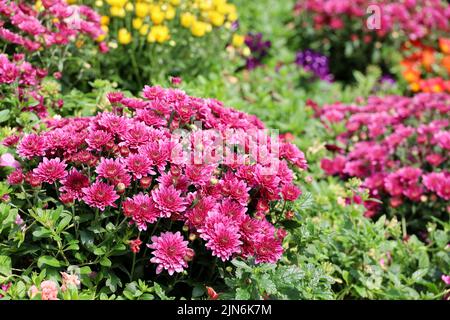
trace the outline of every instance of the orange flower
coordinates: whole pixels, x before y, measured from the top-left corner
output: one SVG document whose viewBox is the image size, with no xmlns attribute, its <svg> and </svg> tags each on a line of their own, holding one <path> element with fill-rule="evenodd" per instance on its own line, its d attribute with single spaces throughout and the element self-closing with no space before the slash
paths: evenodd
<svg viewBox="0 0 450 320">
<path fill-rule="evenodd" d="M 431 67 L 435 60 L 434 54 L 434 50 L 430 49 L 425 49 L 422 53 L 422 63 L 423 65 L 427 71 L 431 71 Z"/>
<path fill-rule="evenodd" d="M 439 46 L 441 51 L 446 54 L 450 54 L 450 38 L 440 38 L 439 41 Z"/>
<path fill-rule="evenodd" d="M 420 76 L 418 71 L 414 69 L 410 68 L 411 69 L 408 69 L 403 72 L 403 76 L 407 82 L 412 83 L 412 82 L 416 82 L 419 80 Z"/>
<path fill-rule="evenodd" d="M 441 62 L 444 67 L 446 68 L 448 73 L 450 73 L 450 55 L 446 55 L 442 60 Z"/>
</svg>

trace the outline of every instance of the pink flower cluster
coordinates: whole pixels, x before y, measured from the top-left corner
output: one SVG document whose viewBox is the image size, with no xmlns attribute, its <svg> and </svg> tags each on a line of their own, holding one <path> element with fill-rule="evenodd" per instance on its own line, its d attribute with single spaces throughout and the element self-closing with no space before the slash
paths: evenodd
<svg viewBox="0 0 450 320">
<path fill-rule="evenodd" d="M 369 97 L 366 106 L 346 105 L 339 103 L 323 106 L 319 116 L 327 129 L 339 124 L 345 125 L 345 131 L 337 137 L 338 144 L 344 144 L 344 148 L 330 145 L 328 149 L 338 153 L 333 159 L 324 158 L 320 166 L 328 175 L 339 175 L 343 177 L 357 177 L 363 179 L 363 186 L 369 189 L 372 197 L 388 201 L 391 207 L 397 208 L 406 202 L 413 203 L 432 201 L 445 203 L 450 200 L 450 175 L 449 168 L 450 132 L 450 122 L 447 116 L 450 111 L 450 95 L 422 93 L 411 98 L 398 96 L 376 97 Z M 367 211 L 366 216 L 373 216 L 377 211 L 378 207 L 377 203 L 370 201 L 366 203 Z"/>
<path fill-rule="evenodd" d="M 47 75 L 47 70 L 36 68 L 26 61 L 25 60 L 25 54 L 14 54 L 11 61 L 6 54 L 0 54 L 0 92 L 12 94 L 18 98 L 22 105 L 24 105 L 23 111 L 32 111 L 42 117 L 47 116 L 47 110 L 44 104 L 44 99 L 39 92 L 42 79 Z"/>
<path fill-rule="evenodd" d="M 0 23 L 0 38 L 7 43 L 21 47 L 30 52 L 34 52 L 47 47 L 66 45 L 82 35 L 95 39 L 103 33 L 100 23 L 100 16 L 88 6 L 80 5 L 68 5 L 66 1 L 62 0 L 46 0 L 42 1 L 42 8 L 38 8 L 27 1 L 18 1 L 0 0 L 0 16 L 2 16 Z"/>
<path fill-rule="evenodd" d="M 88 118 L 67 118 L 46 120 L 49 130 L 41 133 L 24 135 L 17 147 L 17 154 L 25 160 L 22 167 L 29 170 L 16 169 L 7 179 L 13 185 L 25 182 L 36 188 L 45 183 L 59 188 L 61 202 L 96 208 L 102 211 L 120 207 L 122 212 L 139 231 L 145 232 L 149 226 L 163 219 L 182 222 L 197 239 L 202 239 L 213 255 L 225 261 L 238 255 L 245 257 L 254 256 L 257 263 L 274 263 L 282 256 L 282 241 L 287 232 L 272 225 L 269 214 L 274 214 L 271 208 L 281 201 L 295 201 L 302 192 L 294 183 L 293 167 L 302 170 L 306 168 L 305 156 L 296 146 L 285 140 L 265 135 L 262 123 L 254 116 L 226 108 L 218 100 L 190 97 L 180 90 L 146 86 L 143 91 L 142 98 L 126 98 L 120 93 L 107 94 L 114 112 L 104 112 Z M 158 264 L 157 271 L 167 270 L 170 274 L 183 270 L 193 255 L 181 233 L 172 233 L 170 229 L 158 237 L 154 236 L 150 248 L 154 249 L 152 262 Z M 212 128 L 222 136 L 237 143 L 243 132 L 247 133 L 242 153 L 232 148 L 224 148 L 225 157 L 243 161 L 224 161 L 211 156 L 211 147 L 217 136 L 210 135 Z M 205 152 L 202 163 L 192 162 L 192 158 L 182 157 L 183 147 L 175 131 L 186 129 L 191 135 L 188 141 L 191 147 Z M 259 141 L 271 142 L 263 145 L 256 154 L 247 147 Z M 279 154 L 269 153 L 264 149 L 279 143 Z M 265 171 L 276 159 L 278 163 L 277 170 L 271 173 Z M 199 121 L 206 130 L 201 130 L 198 126 Z M 28 167 L 37 161 L 35 168 Z"/>
<path fill-rule="evenodd" d="M 434 33 L 439 32 L 448 33 L 450 30 L 450 5 L 444 1 L 438 0 L 407 0 L 403 1 L 387 0 L 371 1 L 373 0 L 301 0 L 296 3 L 295 10 L 296 15 L 305 14 L 313 18 L 314 28 L 317 29 L 331 28 L 333 30 L 338 30 L 346 28 L 346 24 L 357 24 L 357 30 L 367 29 L 366 23 L 367 9 L 371 5 L 376 5 L 380 10 L 380 26 L 374 30 L 380 36 L 384 36 L 391 32 L 395 31 L 403 33 L 411 40 L 417 40 Z"/>
</svg>

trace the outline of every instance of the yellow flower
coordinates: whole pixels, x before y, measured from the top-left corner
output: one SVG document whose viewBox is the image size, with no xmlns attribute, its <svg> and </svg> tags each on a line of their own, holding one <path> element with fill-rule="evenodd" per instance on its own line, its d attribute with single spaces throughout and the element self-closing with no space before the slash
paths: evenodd
<svg viewBox="0 0 450 320">
<path fill-rule="evenodd" d="M 167 20 L 171 20 L 175 17 L 176 13 L 176 12 L 175 8 L 169 5 L 166 10 L 165 13 L 165 17 Z"/>
<path fill-rule="evenodd" d="M 155 42 L 162 43 L 170 39 L 169 28 L 166 26 L 157 25 L 152 27 L 149 34 L 148 33 L 147 41 L 152 43 Z"/>
<path fill-rule="evenodd" d="M 108 16 L 101 16 L 100 24 L 101 23 L 103 25 L 108 25 L 110 22 L 110 17 Z"/>
<path fill-rule="evenodd" d="M 212 9 L 213 8 L 212 3 L 205 1 L 203 1 L 199 3 L 199 9 L 203 11 L 207 11 Z"/>
<path fill-rule="evenodd" d="M 141 3 L 136 3 L 135 10 L 136 16 L 143 18 L 148 15 L 149 9 L 148 5 L 140 2 Z"/>
<path fill-rule="evenodd" d="M 107 3 L 111 6 L 122 8 L 124 7 L 127 2 L 127 0 L 106 0 Z"/>
<path fill-rule="evenodd" d="M 238 16 L 236 12 L 232 12 L 230 13 L 229 13 L 227 17 L 229 21 L 233 22 L 237 20 L 238 18 Z"/>
<path fill-rule="evenodd" d="M 108 26 L 104 25 L 102 25 L 101 28 L 104 33 L 98 37 L 97 37 L 96 41 L 98 42 L 102 42 L 106 37 L 107 34 L 109 30 Z"/>
<path fill-rule="evenodd" d="M 110 8 L 110 12 L 111 16 L 116 17 L 125 17 L 126 13 L 124 8 L 122 7 L 113 6 Z"/>
<path fill-rule="evenodd" d="M 233 5 L 226 3 L 222 4 L 220 4 L 216 6 L 216 11 L 217 11 L 222 14 L 225 15 L 232 12 L 235 12 L 235 7 Z"/>
<path fill-rule="evenodd" d="M 410 89 L 415 92 L 417 92 L 420 90 L 420 86 L 419 83 L 415 82 L 414 82 L 410 84 Z"/>
<path fill-rule="evenodd" d="M 41 8 L 42 10 L 43 6 L 41 0 L 37 0 L 39 1 L 36 1 L 35 6 L 35 10 L 40 11 Z"/>
<path fill-rule="evenodd" d="M 141 28 L 143 24 L 143 20 L 140 18 L 135 18 L 132 20 L 132 24 L 133 28 L 137 30 Z"/>
<path fill-rule="evenodd" d="M 242 46 L 244 43 L 245 37 L 242 35 L 234 34 L 232 38 L 232 45 L 237 48 L 238 47 Z"/>
<path fill-rule="evenodd" d="M 147 24 L 143 24 L 141 28 L 139 30 L 140 35 L 144 36 L 147 35 L 147 34 L 149 30 L 149 25 Z"/>
<path fill-rule="evenodd" d="M 181 0 L 171 0 L 170 3 L 175 6 L 178 6 L 180 4 Z"/>
<path fill-rule="evenodd" d="M 121 44 L 125 45 L 129 44 L 132 40 L 132 37 L 130 32 L 125 28 L 120 28 L 118 32 L 118 42 Z"/>
<path fill-rule="evenodd" d="M 223 15 L 216 11 L 212 11 L 208 14 L 209 18 L 209 19 L 213 25 L 218 27 L 223 25 L 225 18 Z"/>
<path fill-rule="evenodd" d="M 151 11 L 151 19 L 153 23 L 157 25 L 161 24 L 164 20 L 164 13 L 158 8 Z"/>
<path fill-rule="evenodd" d="M 187 12 L 181 15 L 180 21 L 182 26 L 186 28 L 192 27 L 191 26 L 196 20 L 195 16 L 191 13 Z"/>
<path fill-rule="evenodd" d="M 95 6 L 100 7 L 104 6 L 103 5 L 103 1 L 102 0 L 99 0 L 95 1 Z M 76 1 L 73 1 L 74 4 Z"/>
<path fill-rule="evenodd" d="M 191 26 L 191 32 L 194 36 L 199 37 L 203 37 L 205 34 L 207 30 L 207 24 L 203 22 L 199 21 L 194 21 Z"/>
<path fill-rule="evenodd" d="M 246 46 L 243 50 L 243 52 L 242 50 L 244 56 L 247 57 L 251 55 L 251 50 Z"/>
<path fill-rule="evenodd" d="M 130 2 L 128 2 L 125 6 L 126 11 L 129 11 L 130 12 L 134 10 L 134 5 Z"/>
</svg>

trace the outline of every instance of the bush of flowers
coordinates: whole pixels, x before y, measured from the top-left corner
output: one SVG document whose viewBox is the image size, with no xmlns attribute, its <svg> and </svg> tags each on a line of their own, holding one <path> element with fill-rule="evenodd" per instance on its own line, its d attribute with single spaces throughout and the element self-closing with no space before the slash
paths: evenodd
<svg viewBox="0 0 450 320">
<path fill-rule="evenodd" d="M 145 84 L 170 76 L 181 76 L 185 78 L 190 78 L 199 74 L 207 74 L 212 70 L 222 69 L 221 63 L 226 56 L 225 47 L 227 43 L 231 41 L 231 36 L 237 25 L 237 8 L 226 0 L 211 1 L 201 0 L 168 0 L 152 2 L 148 1 L 107 0 L 101 2 L 85 1 L 102 14 L 101 23 L 105 34 L 97 40 L 107 42 L 105 49 L 109 50 L 109 54 L 101 59 L 98 66 L 97 57 L 93 57 L 92 62 L 98 68 L 96 76 L 116 80 L 125 88 L 137 92 Z"/>
<path fill-rule="evenodd" d="M 396 63 L 393 57 L 402 44 L 408 40 L 430 42 L 437 41 L 438 37 L 449 33 L 450 27 L 450 6 L 446 1 L 436 0 L 429 1 L 425 0 L 400 1 L 382 0 L 384 1 L 354 0 L 335 1 L 331 0 L 309 0 L 297 2 L 294 8 L 294 16 L 293 20 L 294 32 L 292 43 L 296 50 L 314 49 L 331 58 L 331 72 L 338 80 L 349 81 L 353 79 L 352 74 L 354 70 L 364 71 L 369 64 L 377 64 L 388 70 Z"/>
<path fill-rule="evenodd" d="M 7 178 L 7 185 L 1 188 L 3 199 L 9 203 L 1 208 L 0 238 L 3 245 L 0 249 L 0 256 L 16 270 L 22 270 L 30 279 L 26 285 L 30 297 L 63 298 L 64 291 L 57 281 L 77 283 L 73 277 L 77 273 L 82 286 L 95 295 L 95 286 L 103 287 L 102 293 L 114 293 L 126 281 L 141 279 L 156 280 L 176 296 L 191 296 L 190 287 L 221 284 L 220 273 L 231 272 L 229 260 L 253 258 L 256 264 L 277 262 L 283 254 L 282 244 L 287 232 L 281 226 L 286 213 L 302 192 L 294 183 L 298 171 L 307 167 L 304 155 L 297 147 L 275 135 L 268 135 L 258 118 L 225 107 L 218 100 L 190 97 L 180 90 L 145 86 L 141 98 L 126 97 L 120 91 L 107 94 L 113 110 L 82 118 L 49 118 L 45 122 L 48 129 L 41 132 L 25 134 L 8 144 L 12 153 L 16 153 L 20 164 Z M 3 283 L 14 282 L 15 271 L 3 278 Z M 30 274 L 38 269 L 46 270 L 40 279 Z M 222 149 L 219 141 L 227 141 Z"/>
<path fill-rule="evenodd" d="M 100 16 L 88 6 L 82 5 L 69 5 L 63 0 L 25 1 L 13 1 L 1 0 L 0 5 L 0 15 L 2 19 L 0 23 L 0 43 L 4 48 L 4 52 L 11 56 L 16 53 L 25 53 L 25 59 L 37 67 L 45 69 L 48 74 L 55 74 L 56 78 L 63 76 L 66 84 L 73 85 L 69 80 L 70 74 L 65 74 L 64 66 L 69 66 L 72 71 L 76 69 L 78 78 L 80 70 L 85 67 L 83 54 L 91 48 L 94 40 L 99 38 L 103 33 L 100 23 Z M 105 43 L 99 43 L 100 48 L 104 47 Z"/>
<path fill-rule="evenodd" d="M 366 216 L 371 217 L 383 211 L 401 216 L 406 222 L 408 229 L 415 232 L 424 230 L 425 223 L 435 218 L 445 219 L 449 212 L 448 200 L 450 199 L 448 163 L 449 140 L 450 136 L 449 121 L 446 117 L 450 109 L 450 96 L 446 94 L 437 94 L 421 93 L 412 98 L 397 96 L 369 97 L 366 104 L 362 106 L 337 103 L 324 106 L 320 111 L 320 119 L 331 132 L 338 133 L 335 143 L 331 143 L 326 147 L 336 153 L 333 158 L 324 158 L 321 163 L 322 168 L 328 175 L 337 175 L 344 179 L 351 177 L 363 179 L 363 187 L 368 188 L 374 201 L 365 201 Z"/>
<path fill-rule="evenodd" d="M 39 119 L 31 114 L 27 116 L 22 113 L 30 111 L 39 117 L 45 117 L 48 113 L 48 107 L 61 107 L 62 101 L 58 99 L 58 94 L 61 88 L 55 79 L 60 79 L 64 75 L 62 82 L 67 84 L 66 80 L 70 78 L 70 70 L 66 76 L 67 65 L 80 72 L 76 62 L 82 60 L 81 51 L 77 50 L 77 59 L 73 58 L 74 51 L 101 35 L 100 17 L 88 7 L 84 6 L 69 5 L 64 1 L 9 1 L 1 0 L 0 5 L 0 44 L 3 48 L 3 52 L 0 56 L 1 63 L 0 68 L 1 122 L 13 125 L 25 126 L 28 122 Z M 68 86 L 72 87 L 76 84 L 71 82 Z M 70 59 L 70 64 L 64 63 Z"/>
<path fill-rule="evenodd" d="M 428 46 L 418 42 L 409 42 L 404 45 L 403 51 L 405 56 L 401 63 L 402 68 L 401 72 L 403 77 L 409 85 L 411 92 L 450 92 L 450 39 L 446 38 L 440 38 L 438 42 L 438 50 L 432 46 Z"/>
</svg>

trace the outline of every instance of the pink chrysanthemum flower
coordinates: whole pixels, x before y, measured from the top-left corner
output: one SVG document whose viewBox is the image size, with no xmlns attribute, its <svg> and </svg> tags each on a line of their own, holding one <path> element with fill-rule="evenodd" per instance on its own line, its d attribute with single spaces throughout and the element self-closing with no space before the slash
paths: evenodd
<svg viewBox="0 0 450 320">
<path fill-rule="evenodd" d="M 103 212 L 107 206 L 117 207 L 114 203 L 119 197 L 112 186 L 102 182 L 95 182 L 91 186 L 82 189 L 84 195 L 83 199 L 89 206 L 98 208 Z"/>
<path fill-rule="evenodd" d="M 122 183 L 127 187 L 130 183 L 131 179 L 125 170 L 125 166 L 121 163 L 119 159 L 108 159 L 102 158 L 95 171 L 100 177 L 106 179 L 115 185 Z"/>
<path fill-rule="evenodd" d="M 152 198 L 145 194 L 140 193 L 131 198 L 133 199 L 129 198 L 123 202 L 123 208 L 125 216 L 132 216 L 133 222 L 137 225 L 138 231 L 147 230 L 147 223 L 154 223 L 160 215 L 160 211 L 156 208 Z"/>
<path fill-rule="evenodd" d="M 59 158 L 51 159 L 44 158 L 43 160 L 33 172 L 42 182 L 46 182 L 51 184 L 65 177 L 68 174 L 65 170 L 66 166 L 67 166 L 65 162 L 60 160 Z"/>
<path fill-rule="evenodd" d="M 255 263 L 275 263 L 281 258 L 283 251 L 282 245 L 281 241 L 273 236 L 267 236 L 260 239 L 257 242 L 255 246 Z"/>
<path fill-rule="evenodd" d="M 104 112 L 106 113 L 101 114 L 98 123 L 103 127 L 109 132 L 113 134 L 123 134 L 127 129 L 127 118 L 116 115 L 112 113 L 108 113 Z"/>
<path fill-rule="evenodd" d="M 212 254 L 218 257 L 223 261 L 227 260 L 235 253 L 240 253 L 242 242 L 240 239 L 239 227 L 229 218 L 218 213 L 212 212 L 207 217 L 205 225 L 198 230 L 201 238 L 207 241 L 206 247 L 212 250 Z"/>
<path fill-rule="evenodd" d="M 185 200 L 181 196 L 181 192 L 172 186 L 166 187 L 161 187 L 152 191 L 151 194 L 156 206 L 160 211 L 162 217 L 170 217 L 172 213 L 180 213 L 186 210 L 186 204 Z"/>
<path fill-rule="evenodd" d="M 294 201 L 301 195 L 301 191 L 299 188 L 292 184 L 287 184 L 289 185 L 284 185 L 281 191 L 282 194 L 284 199 L 288 201 Z"/>
<path fill-rule="evenodd" d="M 41 290 L 41 294 L 42 300 L 58 300 L 57 296 L 58 292 L 58 284 L 51 280 L 47 280 L 42 282 L 40 286 Z"/>
<path fill-rule="evenodd" d="M 84 195 L 82 189 L 89 186 L 89 178 L 78 171 L 74 168 L 70 170 L 70 171 L 66 177 L 61 181 L 62 185 L 60 189 L 61 192 L 65 192 L 69 194 L 73 197 L 77 199 L 81 199 Z"/>
<path fill-rule="evenodd" d="M 185 241 L 179 231 L 175 233 L 165 232 L 158 237 L 154 236 L 151 239 L 153 244 L 146 244 L 150 248 L 155 250 L 151 253 L 155 256 L 151 258 L 150 262 L 157 264 L 156 272 L 157 274 L 161 273 L 163 269 L 168 271 L 169 275 L 173 275 L 176 272 L 181 272 L 188 266 L 185 258 L 188 253 L 188 241 Z"/>
<path fill-rule="evenodd" d="M 25 177 L 22 170 L 21 169 L 17 169 L 7 176 L 7 180 L 8 184 L 13 185 L 18 185 L 22 183 Z"/>
<path fill-rule="evenodd" d="M 18 154 L 23 158 L 27 159 L 31 159 L 36 156 L 43 156 L 45 153 L 45 145 L 44 138 L 35 134 L 29 134 L 24 137 L 18 146 L 17 149 Z"/>
<path fill-rule="evenodd" d="M 153 175 L 157 173 L 152 170 L 151 163 L 148 159 L 148 158 L 143 155 L 137 154 L 133 154 L 129 156 L 124 160 L 124 161 L 128 170 L 131 172 L 134 178 L 139 179 L 149 174 Z"/>
<path fill-rule="evenodd" d="M 88 150 L 94 150 L 101 151 L 103 147 L 111 141 L 112 141 L 112 137 L 111 134 L 105 131 L 101 130 L 95 130 L 91 131 L 86 139 L 86 143 L 87 143 L 89 147 Z"/>
</svg>

